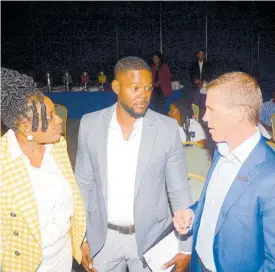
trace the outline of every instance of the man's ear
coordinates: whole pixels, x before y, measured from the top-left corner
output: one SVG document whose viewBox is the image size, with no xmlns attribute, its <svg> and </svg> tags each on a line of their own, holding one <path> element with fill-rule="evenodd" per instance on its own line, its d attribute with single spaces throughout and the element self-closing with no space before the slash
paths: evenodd
<svg viewBox="0 0 275 272">
<path fill-rule="evenodd" d="M 113 80 L 112 83 L 112 88 L 114 92 L 118 95 L 120 90 L 120 85 L 118 81 L 117 80 Z"/>
<path fill-rule="evenodd" d="M 246 109 L 243 107 L 237 107 L 235 110 L 235 114 L 236 122 L 239 123 L 243 121 L 244 120 L 247 113 L 246 114 Z"/>
</svg>

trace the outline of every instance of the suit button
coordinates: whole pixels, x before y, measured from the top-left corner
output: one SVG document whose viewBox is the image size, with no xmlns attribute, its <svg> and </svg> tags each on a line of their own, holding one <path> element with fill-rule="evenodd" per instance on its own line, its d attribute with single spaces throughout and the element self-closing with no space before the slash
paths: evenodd
<svg viewBox="0 0 275 272">
<path fill-rule="evenodd" d="M 16 213 L 12 212 L 11 211 L 11 216 L 14 217 L 16 217 Z"/>
<path fill-rule="evenodd" d="M 20 252 L 16 251 L 15 250 L 15 255 L 18 256 L 20 255 Z"/>
<path fill-rule="evenodd" d="M 15 231 L 14 230 L 14 235 L 17 236 L 19 235 L 19 233 Z"/>
</svg>

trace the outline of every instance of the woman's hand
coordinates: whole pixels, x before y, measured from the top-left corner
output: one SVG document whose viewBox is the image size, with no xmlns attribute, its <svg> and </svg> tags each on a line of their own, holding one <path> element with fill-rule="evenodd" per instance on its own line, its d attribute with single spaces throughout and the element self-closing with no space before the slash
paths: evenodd
<svg viewBox="0 0 275 272">
<path fill-rule="evenodd" d="M 83 242 L 81 249 L 82 249 L 82 258 L 81 263 L 83 266 L 86 272 L 96 272 L 95 268 L 93 268 L 93 261 L 90 256 L 90 252 L 89 247 L 87 242 Z"/>
</svg>

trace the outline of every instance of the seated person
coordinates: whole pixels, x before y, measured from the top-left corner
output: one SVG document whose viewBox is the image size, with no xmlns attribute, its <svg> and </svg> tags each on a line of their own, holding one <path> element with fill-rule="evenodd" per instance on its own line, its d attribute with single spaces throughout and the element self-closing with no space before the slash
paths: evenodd
<svg viewBox="0 0 275 272">
<path fill-rule="evenodd" d="M 260 119 L 262 124 L 265 128 L 267 131 L 272 132 L 271 121 L 271 117 L 274 113 L 275 115 L 275 91 L 273 91 L 272 97 L 273 98 L 269 101 L 264 102 L 262 109 L 261 108 Z"/>
<path fill-rule="evenodd" d="M 182 99 L 175 101 L 171 103 L 170 108 L 168 115 L 173 118 L 176 119 L 179 125 L 179 130 L 182 142 L 196 142 L 204 147 L 205 147 L 205 142 L 206 136 L 204 131 L 200 123 L 193 118 L 194 114 L 192 108 L 186 100 Z"/>
</svg>

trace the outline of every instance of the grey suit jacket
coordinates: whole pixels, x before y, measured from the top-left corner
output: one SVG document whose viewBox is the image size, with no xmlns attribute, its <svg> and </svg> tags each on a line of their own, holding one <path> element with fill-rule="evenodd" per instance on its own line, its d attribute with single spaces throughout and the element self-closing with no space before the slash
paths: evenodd
<svg viewBox="0 0 275 272">
<path fill-rule="evenodd" d="M 154 242 L 165 229 L 172 221 L 169 208 L 168 197 L 173 210 L 175 211 L 188 208 L 191 203 L 191 197 L 187 174 L 184 151 L 182 147 L 177 122 L 171 118 L 159 114 L 149 109 L 144 117 L 140 148 L 138 158 L 137 171 L 135 185 L 134 214 L 137 247 L 140 257 Z M 81 120 L 79 131 L 75 173 L 84 201 L 87 213 L 87 237 L 92 257 L 98 253 L 105 243 L 107 231 L 107 210 L 106 210 L 108 198 L 107 185 L 107 143 L 109 127 L 113 112 L 116 108 L 116 104 L 104 110 L 84 115 Z M 181 243 L 181 250 L 190 252 L 192 239 Z"/>
</svg>

